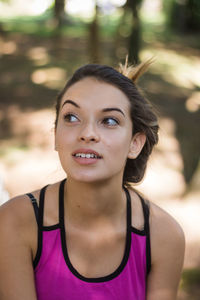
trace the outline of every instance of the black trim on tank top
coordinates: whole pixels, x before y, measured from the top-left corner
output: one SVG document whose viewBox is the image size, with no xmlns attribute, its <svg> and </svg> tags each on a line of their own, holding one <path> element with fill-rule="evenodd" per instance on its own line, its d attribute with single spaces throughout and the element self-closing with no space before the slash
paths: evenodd
<svg viewBox="0 0 200 300">
<path fill-rule="evenodd" d="M 131 229 L 132 232 L 138 235 L 145 236 L 146 236 L 146 233 L 144 229 L 142 230 L 136 228 L 132 226 Z"/>
<path fill-rule="evenodd" d="M 35 269 L 39 261 L 41 255 L 42 249 L 42 239 L 43 223 L 44 205 L 44 201 L 45 191 L 47 187 L 48 186 L 46 186 L 42 188 L 40 192 L 39 204 L 38 221 L 38 243 L 36 255 L 34 260 L 33 261 L 33 266 Z"/>
<path fill-rule="evenodd" d="M 101 282 L 108 281 L 114 278 L 119 275 L 124 268 L 128 260 L 131 244 L 131 232 L 135 233 L 142 236 L 146 236 L 146 266 L 147 271 L 146 275 L 148 275 L 150 271 L 151 267 L 151 255 L 150 238 L 149 215 L 149 202 L 144 200 L 140 194 L 138 194 L 141 201 L 144 217 L 144 229 L 140 230 L 132 226 L 131 217 L 132 217 L 131 204 L 131 200 L 129 192 L 125 187 L 123 187 L 126 193 L 127 203 L 127 228 L 126 243 L 124 255 L 123 259 L 119 267 L 111 274 L 103 277 L 95 278 L 88 278 L 83 276 L 76 271 L 72 265 L 69 259 L 67 251 L 66 236 L 65 232 L 64 219 L 64 186 L 66 179 L 60 182 L 59 193 L 59 223 L 49 226 L 43 226 L 44 205 L 44 201 L 45 193 L 47 186 L 43 187 L 40 192 L 39 205 L 39 209 L 35 197 L 30 193 L 26 195 L 31 199 L 33 206 L 36 218 L 38 225 L 38 243 L 36 255 L 33 261 L 34 268 L 36 268 L 41 256 L 42 248 L 42 235 L 43 231 L 49 231 L 57 229 L 61 229 L 61 238 L 63 255 L 67 265 L 74 275 L 84 281 L 91 282 Z M 34 198 L 35 200 L 32 200 Z"/>
<path fill-rule="evenodd" d="M 83 281 L 88 282 L 94 283 L 105 282 L 113 279 L 119 275 L 122 271 L 126 265 L 128 260 L 130 251 L 131 243 L 131 201 L 129 191 L 124 187 L 125 193 L 126 191 L 127 207 L 127 225 L 126 242 L 124 254 L 122 261 L 117 269 L 112 273 L 108 275 L 102 277 L 92 278 L 88 278 L 80 274 L 73 266 L 70 261 L 67 249 L 66 236 L 64 221 L 64 188 L 65 180 L 63 180 L 60 185 L 59 196 L 59 217 L 61 228 L 61 233 L 62 249 L 64 258 L 67 265 L 70 270 L 75 276 Z"/>
<path fill-rule="evenodd" d="M 57 229 L 61 228 L 60 227 L 60 224 L 59 223 L 52 225 L 48 226 L 44 226 L 42 227 L 43 231 L 51 231 Z"/>
</svg>

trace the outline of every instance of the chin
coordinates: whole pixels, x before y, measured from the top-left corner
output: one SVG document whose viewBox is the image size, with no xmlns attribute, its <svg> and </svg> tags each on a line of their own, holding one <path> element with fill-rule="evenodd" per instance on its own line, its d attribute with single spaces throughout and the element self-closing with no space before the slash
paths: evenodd
<svg viewBox="0 0 200 300">
<path fill-rule="evenodd" d="M 77 176 L 78 175 L 74 176 L 68 175 L 68 179 L 69 177 L 74 181 L 75 181 L 83 183 L 93 183 L 93 184 L 107 180 L 106 179 L 105 177 L 93 176 L 87 175 L 83 174 L 85 175 Z"/>
<path fill-rule="evenodd" d="M 78 172 L 75 174 L 68 174 L 68 178 L 71 178 L 71 180 L 76 181 L 82 183 L 94 184 L 103 183 L 109 182 L 109 181 L 118 179 L 124 177 L 120 174 L 122 173 L 112 174 L 98 174 L 93 172 L 89 173 L 85 172 L 82 172 L 78 173 Z"/>
</svg>

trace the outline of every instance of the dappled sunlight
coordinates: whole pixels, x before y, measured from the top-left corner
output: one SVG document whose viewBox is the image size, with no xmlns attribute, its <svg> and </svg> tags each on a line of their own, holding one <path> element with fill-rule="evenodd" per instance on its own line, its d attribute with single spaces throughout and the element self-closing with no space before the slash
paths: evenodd
<svg viewBox="0 0 200 300">
<path fill-rule="evenodd" d="M 197 262 L 200 263 L 200 258 L 198 249 L 200 244 L 200 220 L 199 216 L 200 208 L 200 203 L 199 201 L 200 193 L 190 193 L 190 195 L 181 199 L 173 199 L 173 201 L 168 201 L 160 202 L 159 205 L 175 218 L 182 228 L 185 234 L 186 244 L 185 258 L 184 265 L 185 268 L 193 268 L 197 266 Z"/>
<path fill-rule="evenodd" d="M 0 41 L 0 55 L 5 55 L 3 54 L 9 55 L 14 54 L 17 50 L 17 44 L 13 41 L 3 41 L 1 38 Z"/>
<path fill-rule="evenodd" d="M 185 184 L 183 175 L 176 169 L 171 168 L 167 163 L 166 157 L 161 154 L 155 153 L 151 158 L 149 162 L 145 177 L 142 183 L 137 188 L 142 191 L 150 199 L 155 202 L 168 200 L 173 198 L 177 198 L 180 195 L 184 193 L 185 189 Z M 172 154 L 173 159 L 174 161 L 174 157 Z"/>
<path fill-rule="evenodd" d="M 143 60 L 152 56 L 155 56 L 156 60 L 152 67 L 152 73 L 159 74 L 164 78 L 164 80 L 174 85 L 190 89 L 194 88 L 196 86 L 200 86 L 199 71 L 200 73 L 200 60 L 198 57 L 181 55 L 181 53 L 177 53 L 177 51 L 167 49 L 159 48 L 160 49 L 156 48 L 152 49 L 146 49 L 141 52 L 141 56 Z"/>
<path fill-rule="evenodd" d="M 186 189 L 186 185 L 182 174 L 183 164 L 178 141 L 175 137 L 176 126 L 174 121 L 168 118 L 164 118 L 159 121 L 161 129 L 160 130 L 160 140 L 149 162 L 145 178 L 141 184 L 136 187 L 145 194 L 149 199 L 164 209 L 177 220 L 183 229 L 186 237 L 186 250 L 184 266 L 185 268 L 192 267 L 196 267 L 197 262 L 199 259 L 199 253 L 197 245 L 200 245 L 200 201 L 199 203 L 200 193 L 198 187 L 195 192 L 193 188 L 189 193 L 185 194 Z"/>
<path fill-rule="evenodd" d="M 169 200 L 183 193 L 185 189 L 185 184 L 183 176 L 178 171 L 171 169 L 165 165 L 161 157 L 153 157 L 149 163 L 149 166 L 144 180 L 141 184 L 139 188 L 142 191 L 154 202 L 161 201 Z"/>
<path fill-rule="evenodd" d="M 187 100 L 185 104 L 186 109 L 190 112 L 197 112 L 200 108 L 200 92 L 193 92 L 189 98 Z"/>
<path fill-rule="evenodd" d="M 65 9 L 69 14 L 87 19 L 93 17 L 95 9 L 95 1 L 87 0 L 81 1 L 83 0 L 68 0 L 67 2 L 66 0 L 66 5 Z M 113 12 L 114 8 L 123 6 L 126 2 L 126 0 L 97 0 L 97 2 L 99 6 L 104 12 L 105 13 Z"/>
<path fill-rule="evenodd" d="M 25 112 L 21 111 L 17 105 L 10 105 L 4 112 L 6 115 L 7 121 L 10 125 L 12 131 L 13 137 L 14 135 L 13 146 L 17 141 L 17 146 L 23 145 L 25 147 L 34 147 L 49 148 L 53 141 L 54 127 L 54 110 L 46 109 L 34 111 L 27 111 Z M 3 156 L 6 161 L 11 161 L 11 156 L 15 158 L 15 147 L 13 152 L 5 151 Z M 1 151 L 3 151 L 4 145 L 7 141 L 5 140 L 1 145 Z M 4 114 L 1 114 L 0 117 L 3 118 Z"/>
<path fill-rule="evenodd" d="M 70 14 L 83 17 L 86 18 L 90 18 L 93 16 L 94 12 L 95 3 L 93 1 L 87 0 L 82 1 L 78 0 L 70 0 L 66 1 L 66 11 Z"/>
<path fill-rule="evenodd" d="M 162 118 L 159 122 L 160 127 L 159 144 L 158 142 L 157 148 L 164 156 L 166 162 L 166 166 L 170 167 L 179 171 L 183 171 L 183 162 L 180 154 L 180 150 L 179 143 L 176 137 L 175 138 L 176 125 L 174 120 L 166 118 Z"/>
<path fill-rule="evenodd" d="M 0 2 L 0 16 L 7 17 L 25 15 L 32 16 L 41 14 L 45 12 L 47 8 L 51 6 L 53 0 L 32 0 L 31 2 L 22 0 L 16 0 L 14 1 Z M 93 17 L 94 12 L 95 2 L 91 0 L 67 0 L 65 9 L 67 12 L 69 14 L 81 17 L 85 19 Z M 104 8 L 104 10 L 109 11 L 114 7 L 120 7 L 125 4 L 126 0 L 98 0 L 98 5 Z"/>
<path fill-rule="evenodd" d="M 159 120 L 160 126 L 159 144 L 156 147 L 155 151 L 150 159 L 147 170 L 146 175 L 142 183 L 138 188 L 147 193 L 150 199 L 158 201 L 162 200 L 167 198 L 176 197 L 184 193 L 186 187 L 185 185 L 184 178 L 182 174 L 183 164 L 182 158 L 180 152 L 179 144 L 175 136 L 175 128 L 176 130 L 175 122 L 170 119 L 164 118 Z"/>
<path fill-rule="evenodd" d="M 200 204 L 199 199 L 200 195 L 199 188 L 199 176 L 194 177 L 197 182 L 193 182 L 193 187 L 189 192 L 185 193 L 187 188 L 185 182 L 182 172 L 183 170 L 183 161 L 181 156 L 179 143 L 175 136 L 176 130 L 176 124 L 174 120 L 167 118 L 162 118 L 159 120 L 160 128 L 159 142 L 149 162 L 145 178 L 141 184 L 136 187 L 143 192 L 149 199 L 164 209 L 176 219 L 179 224 L 180 224 L 184 231 L 186 239 L 186 249 L 184 266 L 185 268 L 192 267 L 196 267 L 199 256 L 197 245 L 200 245 Z M 193 189 L 195 185 L 197 188 Z"/>
<path fill-rule="evenodd" d="M 198 236 L 200 242 L 200 223 L 199 216 L 200 208 L 200 204 L 197 198 L 198 195 L 193 194 L 193 197 L 192 195 L 187 199 L 187 198 L 183 200 L 188 200 L 190 201 L 175 201 L 166 203 L 163 205 L 167 211 L 171 214 L 180 222 L 183 227 L 184 225 L 184 229 L 186 236 L 188 242 L 195 242 Z M 195 223 L 198 226 L 194 226 Z"/>
<path fill-rule="evenodd" d="M 42 47 L 34 47 L 29 50 L 28 50 L 27 54 L 28 58 L 34 61 L 34 64 L 38 66 L 47 64 L 48 62 L 49 64 L 50 58 L 47 52 L 46 48 Z"/>
<path fill-rule="evenodd" d="M 110 0 L 110 2 L 114 5 L 119 6 L 117 7 L 123 6 L 126 2 L 126 0 Z M 99 3 L 104 2 L 102 0 L 98 2 L 101 2 Z M 105 0 L 104 1 L 105 3 L 107 1 L 108 3 L 108 0 L 105 1 Z"/>
<path fill-rule="evenodd" d="M 19 150 L 15 150 L 16 154 L 12 157 L 14 153 L 10 154 L 12 160 L 9 164 L 9 161 L 5 169 L 0 159 L 0 173 L 3 175 L 5 187 L 9 192 L 10 197 L 16 196 L 18 194 L 23 194 L 29 191 L 41 188 L 41 186 L 60 180 L 66 176 L 60 165 L 58 157 L 57 152 L 54 151 L 52 146 L 51 151 L 45 151 L 41 149 L 37 148 L 33 148 L 28 151 Z M 9 180 L 13 178 L 18 180 Z M 15 158 L 15 163 L 13 162 Z"/>
<path fill-rule="evenodd" d="M 95 1 L 89 0 L 66 0 L 66 12 L 63 16 L 63 24 L 60 30 L 55 30 L 54 5 L 52 0 L 33 0 L 31 4 L 23 0 L 13 0 L 14 6 L 0 0 L 0 15 L 2 19 L 0 26 L 1 89 L 0 132 L 1 143 L 0 152 L 0 177 L 11 197 L 37 189 L 60 180 L 65 177 L 59 159 L 58 154 L 54 149 L 54 130 L 55 113 L 53 106 L 58 92 L 64 85 L 75 69 L 84 64 L 92 61 L 88 39 L 95 10 Z M 186 248 L 185 267 L 200 267 L 199 249 L 200 241 L 200 193 L 199 126 L 200 90 L 200 70 L 199 41 L 196 33 L 178 34 L 167 27 L 165 21 L 169 16 L 162 12 L 163 0 L 143 0 L 140 12 L 142 49 L 139 55 L 141 62 L 155 56 L 155 61 L 141 80 L 141 86 L 159 116 L 159 142 L 156 146 L 149 160 L 146 174 L 142 183 L 135 185 L 147 198 L 167 211 L 181 224 L 186 236 Z M 99 41 L 98 48 L 100 53 L 99 63 L 118 67 L 119 61 L 123 62 L 128 51 L 128 45 L 130 38 L 132 17 L 130 11 L 124 19 L 124 10 L 122 6 L 127 0 L 96 0 L 100 7 L 97 20 L 99 31 Z M 44 14 L 39 15 L 47 6 L 48 10 Z"/>
<path fill-rule="evenodd" d="M 31 16 L 41 14 L 45 12 L 45 11 L 48 7 L 51 4 L 52 0 L 36 0 L 28 1 L 20 0 L 16 0 L 14 1 L 4 1 L 1 3 L 0 1 L 0 15 L 4 17 L 18 16 L 23 15 L 27 15 Z"/>
<path fill-rule="evenodd" d="M 16 106 L 12 106 L 7 109 L 6 114 L 7 114 L 9 123 L 12 124 L 12 129 L 14 136 L 14 138 L 10 144 L 9 139 L 2 141 L 1 145 L 0 168 L 0 173 L 4 179 L 6 189 L 8 190 L 11 197 L 40 187 L 46 184 L 60 179 L 64 177 L 64 173 L 60 165 L 57 153 L 54 150 L 54 124 L 55 112 L 51 109 L 45 109 L 37 111 L 31 111 L 23 112 Z M 19 180 L 10 180 L 10 178 L 16 178 Z"/>
<path fill-rule="evenodd" d="M 31 76 L 31 78 L 32 82 L 36 84 L 40 84 L 45 86 L 51 89 L 58 89 L 62 88 L 66 80 L 67 76 L 67 74 L 65 70 L 61 68 L 55 67 L 50 67 L 52 68 L 47 68 L 39 69 L 33 72 Z"/>
<path fill-rule="evenodd" d="M 162 1 L 160 0 L 155 0 L 151 1 L 147 0 L 143 0 L 141 14 L 144 17 L 142 18 L 148 19 L 149 22 L 158 22 L 159 18 L 163 17 L 162 16 L 161 12 L 162 10 Z"/>
</svg>

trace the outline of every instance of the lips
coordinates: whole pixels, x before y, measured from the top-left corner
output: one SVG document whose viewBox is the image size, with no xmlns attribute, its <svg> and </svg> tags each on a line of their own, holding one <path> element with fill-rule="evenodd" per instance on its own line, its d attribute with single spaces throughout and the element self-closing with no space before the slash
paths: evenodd
<svg viewBox="0 0 200 300">
<path fill-rule="evenodd" d="M 101 159 L 102 157 L 99 153 L 91 149 L 78 149 L 72 153 L 72 157 L 73 156 L 77 158 L 90 159 Z"/>
<path fill-rule="evenodd" d="M 73 158 L 78 164 L 83 166 L 96 165 L 96 164 L 102 157 L 99 153 L 91 149 L 78 149 L 72 153 L 72 156 Z"/>
</svg>

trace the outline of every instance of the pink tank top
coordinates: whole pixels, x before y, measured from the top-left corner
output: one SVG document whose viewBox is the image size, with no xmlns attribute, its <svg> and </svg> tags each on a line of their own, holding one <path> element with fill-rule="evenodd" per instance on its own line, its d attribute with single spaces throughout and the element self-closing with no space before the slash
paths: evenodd
<svg viewBox="0 0 200 300">
<path fill-rule="evenodd" d="M 143 230 L 139 230 L 131 226 L 131 202 L 128 190 L 125 188 L 127 199 L 127 227 L 126 244 L 122 261 L 118 268 L 112 273 L 104 277 L 92 278 L 87 278 L 81 275 L 73 266 L 68 255 L 64 222 L 64 187 L 65 179 L 60 183 L 59 198 L 59 223 L 52 226 L 43 226 L 43 219 L 45 188 L 41 189 L 38 220 L 38 247 L 36 256 L 34 262 L 35 281 L 37 296 L 37 300 L 124 300 L 146 300 L 146 282 L 147 276 L 150 270 L 150 249 L 149 226 L 149 208 L 146 202 L 140 197 L 143 209 L 145 223 Z M 35 211 L 37 217 L 37 209 L 33 196 L 32 199 Z M 29 194 L 30 199 L 33 195 Z"/>
</svg>

